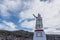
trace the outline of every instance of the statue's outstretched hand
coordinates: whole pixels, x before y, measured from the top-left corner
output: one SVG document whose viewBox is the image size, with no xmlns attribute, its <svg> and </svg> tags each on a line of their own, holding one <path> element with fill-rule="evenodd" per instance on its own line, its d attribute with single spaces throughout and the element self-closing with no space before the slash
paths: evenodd
<svg viewBox="0 0 60 40">
<path fill-rule="evenodd" d="M 32 15 L 35 17 L 36 17 L 34 14 Z"/>
</svg>

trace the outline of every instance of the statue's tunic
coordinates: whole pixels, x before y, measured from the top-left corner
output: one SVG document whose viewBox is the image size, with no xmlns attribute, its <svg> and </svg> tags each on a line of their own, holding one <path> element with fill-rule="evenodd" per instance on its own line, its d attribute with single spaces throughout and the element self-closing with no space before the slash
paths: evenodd
<svg viewBox="0 0 60 40">
<path fill-rule="evenodd" d="M 36 29 L 38 29 L 43 28 L 42 23 L 42 18 L 40 17 L 36 17 Z"/>
</svg>

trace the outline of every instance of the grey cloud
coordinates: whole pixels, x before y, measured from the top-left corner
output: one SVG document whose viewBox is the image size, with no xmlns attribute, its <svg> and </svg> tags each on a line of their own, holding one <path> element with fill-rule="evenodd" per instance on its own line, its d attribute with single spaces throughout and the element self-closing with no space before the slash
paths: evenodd
<svg viewBox="0 0 60 40">
<path fill-rule="evenodd" d="M 6 13 L 13 15 L 20 15 L 18 14 L 22 11 L 25 11 L 29 9 L 29 5 L 26 5 L 30 2 L 32 1 L 30 0 L 2 0 L 4 1 L 1 0 L 0 2 L 5 2 L 0 5 L 1 7 L 2 5 L 6 7 L 6 12 L 3 13 Z M 0 10 L 1 15 L 2 14 L 1 10 L 3 11 L 5 11 L 1 9 L 3 8 L 3 6 Z M 12 5 L 11 6 L 11 4 L 12 4 Z M 4 15 L 5 14 L 3 14 L 3 15 Z"/>
<path fill-rule="evenodd" d="M 49 3 L 53 1 L 54 0 L 39 0 L 42 2 L 48 2 Z"/>
<path fill-rule="evenodd" d="M 0 0 L 0 4 L 3 3 L 4 0 Z"/>
</svg>

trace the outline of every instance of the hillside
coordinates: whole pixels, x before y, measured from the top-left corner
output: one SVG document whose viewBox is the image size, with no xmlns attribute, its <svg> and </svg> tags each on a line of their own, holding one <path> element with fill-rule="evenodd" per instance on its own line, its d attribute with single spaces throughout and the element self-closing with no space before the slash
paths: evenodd
<svg viewBox="0 0 60 40">
<path fill-rule="evenodd" d="M 33 40 L 33 32 L 24 31 L 24 30 L 12 31 L 0 30 L 0 40 Z M 47 40 L 60 40 L 60 35 L 50 34 L 46 34 L 46 36 Z"/>
<path fill-rule="evenodd" d="M 31 32 L 20 30 L 16 31 L 12 31 L 0 30 L 0 37 L 6 37 L 10 36 L 13 37 L 11 36 L 16 37 L 18 38 L 19 37 L 25 38 L 29 38 L 32 39 L 33 37 L 33 33 Z"/>
</svg>

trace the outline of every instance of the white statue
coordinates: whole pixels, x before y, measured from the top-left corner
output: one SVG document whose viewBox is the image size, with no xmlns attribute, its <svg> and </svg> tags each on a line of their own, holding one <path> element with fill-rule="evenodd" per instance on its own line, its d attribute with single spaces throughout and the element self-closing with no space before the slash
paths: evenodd
<svg viewBox="0 0 60 40">
<path fill-rule="evenodd" d="M 42 18 L 40 14 L 38 14 L 37 18 L 33 13 L 33 15 L 36 19 L 36 29 L 39 29 L 43 27 L 42 24 Z"/>
<path fill-rule="evenodd" d="M 34 33 L 33 40 L 46 40 L 46 35 L 43 29 L 42 20 L 42 18 L 40 14 L 38 14 L 37 18 L 33 13 L 33 15 L 36 19 L 36 30 L 35 28 Z"/>
</svg>

